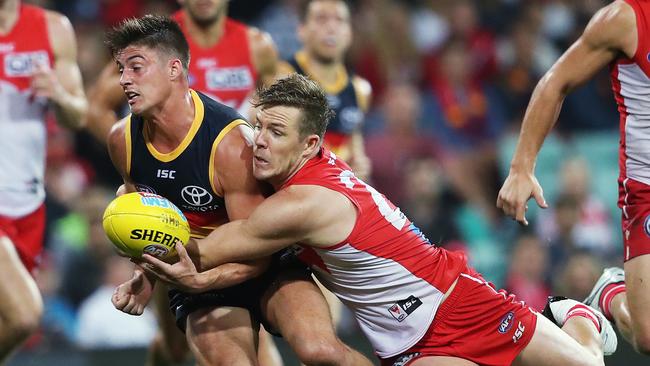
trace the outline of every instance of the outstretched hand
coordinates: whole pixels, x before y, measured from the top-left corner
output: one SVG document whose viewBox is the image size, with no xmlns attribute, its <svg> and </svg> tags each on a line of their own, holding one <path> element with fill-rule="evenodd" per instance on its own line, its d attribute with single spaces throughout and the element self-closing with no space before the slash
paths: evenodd
<svg viewBox="0 0 650 366">
<path fill-rule="evenodd" d="M 154 283 L 148 279 L 143 271 L 136 269 L 133 278 L 117 287 L 112 296 L 111 300 L 116 309 L 131 315 L 141 315 L 152 296 Z"/>
<path fill-rule="evenodd" d="M 501 209 L 507 215 L 513 218 L 521 224 L 527 226 L 528 224 L 525 214 L 528 208 L 527 202 L 532 196 L 541 208 L 547 208 L 548 206 L 544 198 L 542 189 L 535 176 L 531 173 L 519 173 L 511 171 L 504 183 L 498 195 L 496 206 Z"/>
<path fill-rule="evenodd" d="M 200 292 L 203 288 L 203 278 L 202 273 L 198 272 L 197 268 L 191 259 L 187 251 L 182 243 L 178 242 L 174 245 L 179 257 L 178 262 L 171 264 L 165 262 L 153 256 L 147 254 L 143 254 L 141 259 L 144 263 L 140 266 L 149 273 L 166 283 L 183 291 L 190 292 Z"/>
</svg>

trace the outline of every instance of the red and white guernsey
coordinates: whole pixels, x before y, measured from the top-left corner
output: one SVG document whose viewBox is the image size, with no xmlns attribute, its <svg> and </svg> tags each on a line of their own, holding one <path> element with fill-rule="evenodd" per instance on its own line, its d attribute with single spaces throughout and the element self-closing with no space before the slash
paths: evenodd
<svg viewBox="0 0 650 366">
<path fill-rule="evenodd" d="M 180 26 L 189 44 L 191 60 L 189 67 L 189 82 L 190 88 L 197 90 L 232 108 L 244 111 L 248 109 L 248 101 L 256 86 L 257 74 L 251 56 L 251 52 L 248 39 L 248 26 L 228 18 L 225 21 L 225 30 L 218 43 L 209 48 L 202 48 L 194 41 L 188 32 L 186 22 L 187 14 L 182 10 L 174 13 L 173 18 Z"/>
<path fill-rule="evenodd" d="M 325 187 L 343 194 L 356 206 L 358 214 L 355 226 L 348 238 L 342 242 L 324 249 L 304 246 L 299 255 L 300 259 L 310 264 L 319 280 L 343 302 L 354 314 L 361 328 L 380 357 L 387 358 L 406 351 L 425 335 L 446 292 L 467 265 L 464 254 L 447 251 L 432 245 L 399 209 L 373 188 L 354 176 L 349 166 L 325 148 L 318 155 L 306 163 L 284 186 L 299 185 L 315 185 Z"/>
<path fill-rule="evenodd" d="M 12 217 L 20 217 L 30 213 L 41 205 L 45 196 L 43 184 L 46 140 L 45 113 L 48 101 L 44 98 L 35 98 L 30 88 L 30 79 L 37 64 L 52 66 L 54 60 L 53 53 L 49 40 L 45 11 L 37 7 L 21 4 L 18 21 L 8 33 L 0 36 L 0 205 L 0 215 Z"/>
<path fill-rule="evenodd" d="M 632 59 L 624 58 L 619 58 L 612 64 L 610 73 L 615 97 L 620 115 L 620 152 L 619 159 L 620 175 L 619 182 L 622 186 L 628 178 L 650 185 L 650 1 L 625 0 L 634 10 L 636 16 L 638 43 L 636 52 Z M 623 196 L 622 194 L 618 205 L 622 205 Z"/>
</svg>

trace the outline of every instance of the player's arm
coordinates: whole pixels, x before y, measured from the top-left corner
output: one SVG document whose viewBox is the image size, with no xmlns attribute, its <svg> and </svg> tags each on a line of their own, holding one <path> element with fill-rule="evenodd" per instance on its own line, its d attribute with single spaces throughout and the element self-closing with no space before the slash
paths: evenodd
<svg viewBox="0 0 650 366">
<path fill-rule="evenodd" d="M 50 43 L 54 54 L 54 66 L 52 70 L 40 64 L 32 78 L 32 87 L 36 95 L 47 97 L 53 105 L 58 122 L 68 127 L 75 128 L 82 127 L 88 107 L 83 88 L 82 78 L 77 61 L 77 46 L 74 31 L 68 18 L 55 12 L 47 11 L 46 16 Z"/>
<path fill-rule="evenodd" d="M 86 121 L 86 125 L 89 130 L 98 141 L 105 143 L 108 134 L 114 124 L 118 121 L 118 117 L 115 111 L 125 100 L 123 91 L 119 83 L 120 75 L 117 67 L 114 62 L 110 62 L 104 68 L 95 83 L 88 91 L 88 100 L 89 106 Z"/>
<path fill-rule="evenodd" d="M 253 211 L 265 198 L 263 192 L 265 187 L 254 178 L 252 171 L 252 151 L 251 138 L 252 130 L 246 125 L 240 125 L 226 134 L 217 147 L 214 162 L 215 172 L 215 187 L 225 200 L 226 209 L 230 221 L 248 218 Z M 260 275 L 269 267 L 270 257 L 251 260 L 241 261 L 237 263 L 226 263 L 203 273 L 197 279 L 197 284 L 185 289 L 189 291 L 193 289 L 217 289 L 233 286 Z"/>
<path fill-rule="evenodd" d="M 537 156 L 543 142 L 557 120 L 563 100 L 567 94 L 591 78 L 601 69 L 620 55 L 633 56 L 636 49 L 636 22 L 634 13 L 631 7 L 623 1 L 619 0 L 601 9 L 590 21 L 581 37 L 565 52 L 537 84 L 525 114 L 518 143 L 511 163 L 510 172 L 499 194 L 496 207 L 502 208 L 505 213 L 522 223 L 527 224 L 525 217 L 526 201 L 533 196 L 541 207 L 546 207 L 541 188 L 534 176 L 534 169 Z"/>
<path fill-rule="evenodd" d="M 358 128 L 352 133 L 350 140 L 350 150 L 351 156 L 349 162 L 356 176 L 364 180 L 370 177 L 372 165 L 365 151 L 365 145 L 362 128 L 362 124 L 360 124 Z M 355 76 L 353 82 L 359 106 L 365 116 L 369 110 L 372 97 L 372 89 L 370 83 L 364 79 L 357 76 Z"/>
<path fill-rule="evenodd" d="M 343 241 L 348 237 L 356 222 L 357 210 L 348 198 L 340 193 L 319 186 L 301 185 L 286 188 L 274 194 L 259 205 L 247 219 L 230 222 L 217 228 L 205 238 L 197 241 L 191 241 L 185 248 L 180 244 L 175 245 L 180 257 L 180 261 L 172 265 L 146 254 L 141 258 L 150 265 L 147 270 L 171 283 L 196 283 L 195 279 L 200 276 L 194 263 L 200 263 L 199 270 L 207 270 L 214 267 L 219 268 L 220 264 L 248 259 L 265 257 L 295 243 L 317 247 L 326 247 Z"/>
<path fill-rule="evenodd" d="M 275 45 L 269 33 L 263 32 L 256 28 L 250 27 L 248 30 L 248 37 L 253 65 L 259 76 L 259 80 L 262 85 L 272 85 L 279 75 L 279 56 Z"/>
<path fill-rule="evenodd" d="M 141 267 L 136 265 L 131 279 L 116 287 L 111 299 L 116 309 L 132 315 L 141 315 L 145 307 L 151 298 L 156 280 L 155 276 L 146 273 Z M 128 172 L 129 156 L 126 138 L 127 119 L 125 118 L 114 124 L 108 134 L 106 141 L 110 158 L 119 174 L 122 176 L 124 183 L 118 190 L 117 195 L 136 191 L 134 186 L 130 180 Z"/>
<path fill-rule="evenodd" d="M 118 190 L 118 195 L 130 192 L 135 192 L 136 190 L 134 185 L 130 178 L 129 172 L 130 156 L 130 146 L 127 145 L 126 134 L 127 123 L 128 117 L 119 121 L 112 126 L 106 138 L 106 142 L 110 158 L 115 168 L 122 178 L 125 183 Z"/>
</svg>

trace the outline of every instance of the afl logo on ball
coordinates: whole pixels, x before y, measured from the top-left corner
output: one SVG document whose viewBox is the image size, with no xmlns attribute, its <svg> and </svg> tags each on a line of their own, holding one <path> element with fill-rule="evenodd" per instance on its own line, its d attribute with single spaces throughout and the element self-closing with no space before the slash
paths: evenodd
<svg viewBox="0 0 650 366">
<path fill-rule="evenodd" d="M 151 255 L 155 257 L 162 258 L 166 256 L 168 254 L 169 250 L 163 246 L 154 244 L 150 244 L 143 248 L 143 253 L 145 253 Z"/>
<path fill-rule="evenodd" d="M 644 230 L 646 234 L 646 235 L 650 236 L 650 215 L 646 217 L 644 223 Z"/>
<path fill-rule="evenodd" d="M 204 206 L 208 204 L 212 201 L 213 197 L 207 190 L 203 188 L 198 186 L 191 185 L 183 188 L 181 192 L 181 195 L 184 201 L 189 204 L 195 206 Z"/>
</svg>

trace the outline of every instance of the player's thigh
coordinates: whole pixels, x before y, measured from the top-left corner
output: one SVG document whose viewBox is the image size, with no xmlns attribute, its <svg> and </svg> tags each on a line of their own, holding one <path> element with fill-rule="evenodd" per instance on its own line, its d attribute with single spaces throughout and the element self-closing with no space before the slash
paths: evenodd
<svg viewBox="0 0 650 366">
<path fill-rule="evenodd" d="M 549 320 L 537 313 L 537 323 L 535 331 L 531 340 L 528 344 L 517 357 L 513 363 L 514 366 L 555 366 L 559 365 L 568 366 L 591 366 L 602 365 L 602 359 L 598 359 L 585 348 Z"/>
<path fill-rule="evenodd" d="M 631 259 L 624 263 L 627 302 L 632 320 L 632 326 L 635 334 L 643 335 L 650 338 L 650 254 L 646 254 Z"/>
<path fill-rule="evenodd" d="M 2 277 L 0 284 L 0 317 L 5 319 L 40 316 L 42 309 L 42 299 L 35 282 L 21 261 L 12 241 L 6 236 L 2 235 L 0 238 L 0 274 Z"/>
<path fill-rule="evenodd" d="M 479 366 L 475 363 L 464 359 L 454 357 L 440 356 L 426 356 L 418 358 L 412 362 L 407 364 L 409 366 Z"/>
<path fill-rule="evenodd" d="M 328 304 L 333 323 L 336 328 L 340 322 L 342 317 L 343 305 L 341 301 L 330 291 L 326 288 L 319 282 L 317 278 L 313 277 L 314 282 L 316 283 L 326 300 Z"/>
<path fill-rule="evenodd" d="M 310 278 L 292 278 L 278 283 L 266 293 L 262 304 L 263 314 L 272 326 L 277 329 L 292 346 L 306 339 L 313 340 L 317 339 L 332 340 L 336 338 L 328 304 L 319 288 Z"/>
<path fill-rule="evenodd" d="M 153 298 L 158 326 L 164 343 L 166 347 L 172 347 L 178 351 L 187 350 L 187 348 L 185 336 L 176 324 L 176 319 L 170 308 L 168 292 L 168 286 L 159 281 L 155 286 L 154 291 Z"/>
<path fill-rule="evenodd" d="M 256 350 L 258 326 L 253 321 L 249 311 L 241 307 L 220 307 L 202 308 L 188 315 L 186 333 L 188 343 L 200 365 L 230 365 L 234 366 L 247 365 L 257 365 L 257 359 Z"/>
</svg>

